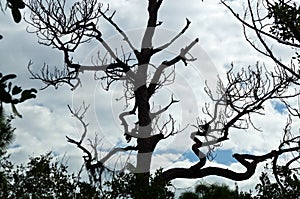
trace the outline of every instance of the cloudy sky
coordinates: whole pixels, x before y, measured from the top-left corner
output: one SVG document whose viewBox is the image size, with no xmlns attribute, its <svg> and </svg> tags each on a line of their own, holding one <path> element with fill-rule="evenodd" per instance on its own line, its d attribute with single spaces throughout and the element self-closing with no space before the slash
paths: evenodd
<svg viewBox="0 0 300 199">
<path fill-rule="evenodd" d="M 271 61 L 260 55 L 246 43 L 242 31 L 242 27 L 223 5 L 216 0 L 203 1 L 197 0 L 190 0 L 185 3 L 174 3 L 175 1 L 165 0 L 159 14 L 159 20 L 163 22 L 155 38 L 155 44 L 161 44 L 184 27 L 186 17 L 192 22 L 190 28 L 180 40 L 166 51 L 165 57 L 176 55 L 180 49 L 196 38 L 200 39 L 199 44 L 193 49 L 192 54 L 198 59 L 187 67 L 180 65 L 176 66 L 177 73 L 175 84 L 163 89 L 156 96 L 155 109 L 168 104 L 173 92 L 175 99 L 180 99 L 180 103 L 171 107 L 170 113 L 174 115 L 178 125 L 183 127 L 187 124 L 195 124 L 197 117 L 202 114 L 201 110 L 205 102 L 210 102 L 204 91 L 204 81 L 208 80 L 213 90 L 217 75 L 223 76 L 231 62 L 238 66 L 246 66 L 254 64 L 258 61 L 271 64 Z M 36 99 L 27 101 L 17 107 L 23 118 L 14 120 L 15 132 L 15 140 L 10 149 L 12 159 L 18 163 L 27 161 L 28 157 L 42 154 L 53 150 L 58 157 L 67 156 L 70 167 L 73 171 L 77 171 L 82 163 L 82 153 L 74 146 L 66 142 L 65 136 L 80 138 L 82 130 L 67 108 L 68 104 L 74 107 L 78 106 L 84 101 L 91 106 L 85 118 L 89 125 L 89 137 L 93 139 L 96 133 L 103 139 L 103 151 L 113 147 L 117 142 L 119 146 L 126 146 L 119 120 L 118 115 L 124 108 L 124 101 L 115 99 L 122 97 L 122 84 L 114 84 L 109 92 L 104 91 L 101 86 L 101 82 L 94 81 L 92 73 L 85 73 L 82 77 L 84 85 L 73 92 L 66 86 L 59 87 L 59 89 L 49 88 L 39 91 Z M 1 15 L 0 34 L 4 37 L 0 42 L 0 52 L 1 60 L 0 67 L 2 74 L 15 73 L 19 77 L 13 82 L 25 88 L 40 88 L 44 85 L 38 80 L 31 80 L 27 67 L 29 60 L 33 62 L 32 69 L 37 72 L 46 63 L 50 66 L 62 66 L 63 62 L 62 53 L 49 47 L 39 45 L 36 36 L 26 32 L 27 24 L 23 21 L 19 24 L 15 24 L 9 12 Z M 268 103 L 264 106 L 267 114 L 263 117 L 256 117 L 254 121 L 264 132 L 258 132 L 253 129 L 246 131 L 233 131 L 228 140 L 218 148 L 216 159 L 208 164 L 238 170 L 239 171 L 245 169 L 231 158 L 231 153 L 244 153 L 263 154 L 277 147 L 281 138 L 287 115 L 275 108 L 274 104 Z M 160 143 L 153 159 L 153 169 L 161 167 L 166 168 L 177 166 L 188 166 L 197 159 L 190 150 L 191 145 L 190 134 L 194 129 L 190 127 L 182 133 Z M 139 45 L 141 33 L 145 26 L 147 17 L 146 8 L 146 1 L 136 0 L 116 0 L 110 2 L 110 8 L 117 10 L 114 18 L 121 28 L 127 32 L 134 44 Z M 74 58 L 77 62 L 86 63 L 96 56 L 99 49 L 98 43 L 92 42 L 83 46 Z M 103 36 L 111 45 L 119 49 L 121 40 L 111 26 L 104 21 L 100 21 L 100 25 Z M 244 190 L 253 189 L 265 163 L 262 163 L 256 174 L 247 181 L 237 183 Z M 175 185 L 180 188 L 185 188 L 193 185 L 196 180 L 175 180 Z M 197 181 L 224 182 L 232 186 L 234 182 L 217 177 L 208 177 Z M 243 9 L 243 4 L 241 0 L 231 1 L 231 5 L 242 13 Z M 29 12 L 25 9 L 25 18 L 29 16 Z M 162 57 L 157 57 L 158 62 Z M 285 51 L 280 53 L 285 55 Z"/>
</svg>

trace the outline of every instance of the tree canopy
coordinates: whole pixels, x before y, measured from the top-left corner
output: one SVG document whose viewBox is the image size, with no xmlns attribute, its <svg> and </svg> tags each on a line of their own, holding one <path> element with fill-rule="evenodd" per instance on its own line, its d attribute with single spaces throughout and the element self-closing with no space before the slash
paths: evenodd
<svg viewBox="0 0 300 199">
<path fill-rule="evenodd" d="M 231 190 L 227 185 L 223 184 L 197 184 L 195 188 L 195 192 L 183 192 L 179 198 L 180 199 L 216 199 L 214 198 L 223 199 L 250 199 L 252 198 L 250 193 L 239 192 L 238 188 L 237 186 L 235 190 Z"/>
<path fill-rule="evenodd" d="M 5 171 L 5 180 L 0 182 L 0 197 L 9 199 L 20 198 L 69 198 L 102 198 L 96 188 L 92 186 L 88 183 L 81 180 L 80 176 L 68 172 L 66 164 L 53 159 L 53 155 L 50 153 L 37 157 L 31 158 L 26 165 L 20 164 L 22 165 L 15 166 L 7 159 L 1 160 L 1 166 Z"/>
</svg>

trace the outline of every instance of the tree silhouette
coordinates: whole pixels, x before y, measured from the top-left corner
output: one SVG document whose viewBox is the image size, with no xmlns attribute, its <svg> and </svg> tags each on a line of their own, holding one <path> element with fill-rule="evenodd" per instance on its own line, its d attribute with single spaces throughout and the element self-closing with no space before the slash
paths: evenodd
<svg viewBox="0 0 300 199">
<path fill-rule="evenodd" d="M 10 104 L 13 112 L 16 116 L 21 117 L 23 116 L 17 111 L 16 105 L 25 101 L 29 99 L 37 97 L 36 96 L 37 90 L 33 88 L 24 90 L 19 86 L 15 85 L 12 84 L 11 80 L 16 78 L 18 76 L 14 74 L 3 75 L 4 74 L 0 73 L 0 95 L 1 93 L 0 100 L 0 111 L 2 115 L 3 108 L 3 104 Z"/>
<path fill-rule="evenodd" d="M 284 166 L 280 166 L 276 167 L 277 173 L 276 177 L 279 179 L 273 182 L 272 182 L 269 171 L 273 171 L 273 168 L 268 168 L 268 164 L 266 167 L 266 171 L 261 173 L 260 178 L 260 183 L 257 184 L 255 188 L 257 191 L 257 195 L 254 197 L 258 199 L 261 198 L 272 198 L 276 199 L 283 198 L 299 198 L 300 194 L 300 181 L 297 174 L 297 170 L 293 169 L 290 169 L 288 165 Z M 279 181 L 280 183 L 277 182 Z"/>
<path fill-rule="evenodd" d="M 297 121 L 300 118 L 299 105 L 292 102 L 294 100 L 299 99 L 299 83 L 298 81 L 300 76 L 299 65 L 300 58 L 298 52 L 300 39 L 299 35 L 300 31 L 299 20 L 300 7 L 299 2 L 293 1 L 269 1 L 271 0 L 258 1 L 255 3 L 248 0 L 247 3 L 247 9 L 243 15 L 234 10 L 227 1 L 222 1 L 223 5 L 225 5 L 238 20 L 242 23 L 245 37 L 249 44 L 260 53 L 272 59 L 276 65 L 275 72 L 273 72 L 269 75 L 275 76 L 275 75 L 287 81 L 291 80 L 288 86 L 296 89 L 292 92 L 295 97 L 289 98 L 282 97 L 280 100 L 285 106 L 289 114 L 286 125 L 284 129 L 284 136 L 279 148 L 280 150 L 290 146 L 290 145 L 299 146 L 299 132 L 295 133 L 292 127 L 292 122 L 295 117 Z M 291 181 L 295 181 L 299 183 L 299 158 L 300 160 L 299 149 L 289 155 L 283 163 L 278 160 L 279 156 L 275 156 L 272 162 L 272 169 L 276 182 L 271 184 L 264 181 L 269 181 L 268 176 L 262 173 L 261 180 L 261 185 L 259 189 L 260 193 L 266 193 L 269 191 L 273 193 L 272 197 L 287 197 L 287 195 L 283 196 L 279 194 L 286 193 L 290 193 L 289 189 L 291 185 L 287 185 L 288 180 L 284 179 L 284 176 Z M 285 63 L 283 60 L 280 53 L 273 49 L 274 41 L 279 47 L 277 48 L 282 49 L 289 46 L 292 50 L 292 54 L 289 60 Z M 252 33 L 256 34 L 255 38 L 248 36 Z M 282 72 L 276 72 L 276 68 L 280 69 Z M 293 192 L 289 197 L 295 197 Z M 293 190 L 298 190 L 294 186 Z M 277 190 L 276 186 L 280 187 Z"/>
<path fill-rule="evenodd" d="M 63 53 L 65 65 L 63 70 L 56 68 L 51 72 L 50 66 L 44 65 L 40 73 L 36 73 L 29 68 L 33 78 L 45 82 L 45 88 L 52 85 L 56 88 L 63 84 L 68 84 L 74 91 L 81 83 L 81 74 L 85 72 L 95 72 L 95 80 L 103 80 L 106 84 L 107 91 L 114 82 L 123 82 L 124 88 L 124 97 L 127 109 L 118 115 L 124 132 L 124 136 L 128 143 L 136 140 L 136 145 L 129 144 L 125 147 L 117 147 L 113 149 L 105 156 L 100 159 L 97 152 L 98 140 L 90 141 L 91 149 L 82 144 L 86 138 L 88 124 L 83 120 L 89 106 L 84 105 L 78 109 L 69 108 L 73 116 L 81 122 L 84 130 L 79 140 L 67 137 L 68 142 L 74 144 L 83 151 L 85 164 L 91 179 L 100 189 L 104 186 L 102 176 L 111 171 L 105 167 L 106 162 L 117 153 L 131 151 L 136 151 L 136 165 L 128 164 L 119 172 L 134 172 L 135 178 L 135 189 L 132 194 L 132 198 L 142 198 L 149 197 L 151 159 L 158 143 L 188 129 L 175 129 L 175 119 L 171 114 L 168 120 L 159 126 L 157 121 L 163 113 L 167 113 L 170 107 L 179 101 L 172 96 L 169 104 L 158 110 L 153 110 L 151 101 L 162 87 L 166 87 L 170 83 L 174 83 L 174 76 L 176 72 L 174 65 L 182 63 L 187 65 L 197 59 L 190 54 L 191 49 L 198 43 L 199 39 L 195 39 L 178 50 L 178 54 L 172 58 L 163 59 L 158 65 L 153 65 L 151 61 L 155 56 L 160 55 L 180 38 L 189 27 L 190 21 L 186 18 L 186 24 L 179 33 L 161 46 L 154 46 L 153 41 L 154 36 L 161 23 L 158 19 L 158 13 L 164 0 L 147 0 L 147 7 L 148 18 L 146 27 L 142 37 L 140 47 L 136 47 L 124 30 L 114 21 L 115 11 L 111 11 L 108 5 L 102 4 L 95 0 L 87 0 L 74 3 L 71 7 L 66 6 L 66 1 L 52 0 L 45 1 L 39 0 L 30 0 L 27 5 L 31 12 L 30 18 L 26 20 L 31 26 L 39 39 L 39 43 L 52 47 Z M 203 109 L 207 117 L 198 119 L 193 126 L 195 128 L 186 139 L 191 139 L 195 142 L 191 147 L 199 161 L 189 167 L 177 167 L 164 170 L 156 177 L 155 182 L 166 184 L 172 180 L 181 178 L 192 179 L 214 175 L 238 181 L 249 179 L 254 174 L 258 164 L 268 159 L 277 159 L 280 155 L 300 150 L 299 136 L 291 138 L 288 133 L 289 123 L 285 130 L 284 143 L 289 142 L 290 145 L 281 145 L 278 149 L 262 155 L 242 154 L 236 153 L 232 156 L 247 169 L 243 172 L 240 172 L 222 168 L 206 166 L 206 162 L 210 157 L 212 150 L 221 143 L 226 142 L 232 129 L 246 130 L 251 125 L 256 128 L 251 120 L 255 115 L 264 113 L 264 102 L 271 100 L 283 100 L 293 98 L 299 94 L 289 92 L 292 85 L 297 85 L 299 77 L 288 68 L 278 64 L 272 72 L 256 63 L 254 67 L 244 68 L 235 73 L 234 66 L 227 72 L 227 84 L 222 83 L 221 79 L 216 83 L 217 87 L 216 93 L 206 86 L 205 90 L 212 102 L 213 106 L 205 105 Z M 107 51 L 103 57 L 99 56 L 97 61 L 90 66 L 82 63 L 74 62 L 72 58 L 83 44 L 92 41 L 97 41 Z M 106 41 L 99 23 L 101 19 L 108 23 L 120 35 L 131 50 L 129 54 L 121 50 L 117 51 Z M 211 150 L 205 154 L 201 149 L 208 146 Z M 135 117 L 137 122 L 130 124 L 129 117 Z M 133 107 L 129 102 L 134 101 Z M 98 76 L 100 72 L 102 76 Z"/>
<path fill-rule="evenodd" d="M 0 112 L 0 157 L 4 155 L 6 152 L 8 145 L 11 144 L 11 143 L 13 139 L 13 135 L 14 129 L 11 125 L 11 121 L 12 117 L 7 117 L 2 109 Z"/>
<path fill-rule="evenodd" d="M 7 159 L 1 161 L 0 168 L 5 171 L 6 179 L 0 182 L 0 194 L 1 198 L 13 199 L 14 198 L 78 198 L 102 198 L 97 190 L 92 186 L 84 181 L 76 174 L 67 172 L 68 167 L 62 161 L 55 160 L 52 153 L 48 153 L 37 157 L 31 157 L 26 165 L 15 165 Z"/>
<path fill-rule="evenodd" d="M 239 192 L 237 185 L 235 189 L 236 190 L 231 190 L 227 185 L 223 184 L 197 184 L 195 188 L 195 192 L 183 192 L 179 198 L 182 199 L 194 199 L 192 198 L 199 199 L 216 199 L 214 198 L 223 199 L 252 199 L 251 194 L 242 192 Z"/>
<path fill-rule="evenodd" d="M 24 9 L 25 7 L 25 2 L 24 4 L 23 0 L 6 0 L 6 5 L 11 11 L 11 13 L 15 22 L 18 23 L 20 22 L 22 17 L 21 14 L 20 9 Z M 3 12 L 3 8 L 1 2 L 0 3 L 0 7 Z M 0 38 L 1 39 L 2 39 L 2 35 Z"/>
</svg>

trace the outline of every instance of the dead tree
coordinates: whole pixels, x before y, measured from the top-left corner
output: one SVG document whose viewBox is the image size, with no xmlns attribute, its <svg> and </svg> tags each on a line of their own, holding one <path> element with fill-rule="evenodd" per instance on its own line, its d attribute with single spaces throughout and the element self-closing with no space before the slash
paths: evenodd
<svg viewBox="0 0 300 199">
<path fill-rule="evenodd" d="M 158 19 L 158 12 L 164 0 L 148 0 L 148 15 L 147 24 L 139 47 L 135 46 L 122 28 L 116 24 L 113 18 L 116 12 L 109 9 L 108 5 L 104 5 L 95 0 L 87 0 L 76 3 L 70 8 L 66 8 L 66 1 L 52 0 L 32 0 L 26 5 L 31 11 L 30 18 L 26 20 L 37 35 L 41 44 L 55 48 L 63 53 L 65 66 L 63 70 L 55 69 L 53 73 L 45 64 L 40 74 L 30 71 L 34 79 L 38 79 L 44 82 L 46 87 L 51 86 L 57 87 L 63 84 L 69 84 L 73 90 L 80 85 L 80 74 L 84 72 L 102 72 L 101 80 L 107 83 L 107 90 L 115 81 L 123 81 L 125 86 L 124 99 L 129 100 L 134 99 L 135 103 L 131 108 L 129 104 L 128 110 L 119 114 L 119 118 L 124 131 L 124 136 L 128 143 L 136 139 L 136 144 L 121 148 L 115 148 L 102 159 L 98 159 L 96 147 L 98 140 L 91 142 L 92 152 L 82 144 L 87 135 L 87 125 L 82 119 L 88 107 L 83 106 L 82 110 L 70 110 L 73 115 L 81 122 L 84 130 L 82 137 L 77 141 L 67 136 L 68 142 L 73 143 L 85 153 L 84 159 L 86 167 L 92 179 L 100 184 L 102 171 L 107 160 L 118 152 L 131 151 L 137 152 L 134 170 L 140 190 L 146 190 L 149 185 L 149 179 L 152 155 L 159 142 L 187 129 L 175 130 L 175 121 L 172 116 L 160 127 L 158 133 L 153 134 L 157 118 L 163 113 L 167 112 L 172 105 L 177 102 L 172 96 L 169 104 L 157 111 L 152 111 L 150 101 L 156 92 L 168 82 L 173 82 L 173 76 L 167 75 L 170 68 L 172 74 L 176 74 L 172 66 L 181 62 L 185 65 L 197 59 L 190 55 L 190 50 L 199 42 L 198 37 L 178 50 L 178 54 L 169 60 L 164 60 L 158 65 L 152 68 L 151 59 L 154 55 L 161 53 L 174 43 L 189 29 L 190 21 L 186 19 L 186 24 L 179 33 L 161 46 L 153 46 L 153 39 L 157 29 L 161 23 Z M 207 86 L 205 90 L 211 99 L 213 108 L 205 105 L 203 111 L 207 115 L 206 119 L 198 118 L 194 131 L 185 139 L 192 139 L 194 143 L 191 148 L 199 160 L 196 164 L 186 168 L 173 168 L 163 171 L 158 179 L 166 183 L 174 179 L 183 178 L 189 179 L 215 175 L 238 181 L 249 179 L 254 173 L 258 164 L 268 159 L 276 158 L 283 154 L 294 151 L 299 151 L 300 146 L 296 146 L 284 148 L 280 147 L 264 155 L 241 154 L 236 153 L 232 156 L 245 167 L 246 171 L 241 173 L 227 169 L 206 166 L 206 162 L 214 148 L 229 139 L 228 135 L 232 128 L 246 129 L 253 124 L 251 118 L 256 114 L 264 114 L 263 106 L 266 101 L 273 99 L 287 99 L 297 96 L 288 92 L 291 85 L 297 83 L 298 79 L 295 75 L 290 75 L 284 67 L 276 67 L 274 71 L 270 72 L 257 64 L 254 68 L 245 68 L 235 74 L 231 69 L 227 74 L 228 84 L 224 85 L 220 79 L 217 85 L 217 93 L 213 93 Z M 72 53 L 76 52 L 79 46 L 92 40 L 98 41 L 106 50 L 107 54 L 97 64 L 89 66 L 73 62 Z M 133 53 L 120 55 L 106 42 L 98 25 L 99 20 L 104 20 L 120 34 Z M 133 129 L 129 129 L 128 116 L 136 116 L 137 120 Z M 201 147 L 209 147 L 210 151 L 207 155 L 201 151 Z M 293 141 L 298 142 L 300 137 L 294 137 Z M 153 73 L 149 73 L 150 68 L 155 69 Z M 147 190 L 142 196 L 146 197 Z"/>
<path fill-rule="evenodd" d="M 286 125 L 284 129 L 284 135 L 279 148 L 281 150 L 291 146 L 299 147 L 299 130 L 292 129 L 292 121 L 300 118 L 299 104 L 291 101 L 299 101 L 299 79 L 300 75 L 299 70 L 299 44 L 300 40 L 299 17 L 299 2 L 295 1 L 285 0 L 281 1 L 271 0 L 246 1 L 246 8 L 242 14 L 232 8 L 229 1 L 221 0 L 222 3 L 242 25 L 245 38 L 248 43 L 257 51 L 263 55 L 273 60 L 275 65 L 274 70 L 269 75 L 284 79 L 290 84 L 285 88 L 293 87 L 294 89 L 289 97 L 280 97 L 279 99 L 284 105 L 289 114 Z M 281 169 L 287 169 L 295 175 L 299 175 L 299 161 L 300 157 L 299 150 L 290 151 L 290 154 L 286 160 L 285 164 L 279 164 L 277 155 L 273 158 L 272 165 L 273 173 L 278 184 L 284 193 L 285 188 L 280 179 L 280 175 L 283 175 Z M 281 55 L 275 52 L 273 48 L 274 43 L 279 48 L 291 47 L 291 54 L 287 61 L 283 61 Z M 252 32 L 256 37 L 250 36 Z"/>
<path fill-rule="evenodd" d="M 289 72 L 290 76 L 295 76 L 299 78 L 299 68 L 298 63 L 294 62 L 300 57 L 296 56 L 290 60 L 291 62 L 287 64 L 282 61 L 282 57 L 274 52 L 272 48 L 272 44 L 276 43 L 283 47 L 287 46 L 297 50 L 300 46 L 300 35 L 298 15 L 299 9 L 297 4 L 293 5 L 293 1 L 260 0 L 255 2 L 247 0 L 246 8 L 244 13 L 239 13 L 234 10 L 226 0 L 221 0 L 222 4 L 230 10 L 233 15 L 242 24 L 246 41 L 256 50 L 260 53 L 272 59 L 276 65 Z M 249 33 L 254 33 L 256 37 L 251 37 Z"/>
</svg>

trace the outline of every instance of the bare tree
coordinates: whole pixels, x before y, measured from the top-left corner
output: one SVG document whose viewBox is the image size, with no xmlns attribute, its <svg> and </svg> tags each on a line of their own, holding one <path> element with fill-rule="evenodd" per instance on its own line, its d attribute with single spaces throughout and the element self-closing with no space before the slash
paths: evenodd
<svg viewBox="0 0 300 199">
<path fill-rule="evenodd" d="M 236 19 L 242 24 L 246 41 L 256 50 L 260 53 L 272 59 L 276 66 L 269 76 L 280 78 L 288 83 L 287 87 L 283 89 L 293 88 L 294 90 L 288 93 L 293 93 L 288 97 L 283 95 L 279 97 L 280 101 L 284 104 L 289 113 L 284 131 L 284 135 L 278 150 L 285 150 L 291 146 L 299 147 L 299 129 L 293 131 L 292 124 L 293 119 L 298 120 L 300 116 L 299 107 L 299 79 L 300 75 L 299 70 L 299 45 L 300 39 L 299 35 L 300 31 L 299 27 L 299 13 L 300 11 L 299 2 L 290 0 L 263 0 L 253 1 L 247 0 L 244 13 L 240 13 L 232 8 L 228 1 L 221 1 L 223 5 L 228 8 Z M 299 175 L 299 161 L 300 157 L 299 150 L 295 150 L 289 155 L 284 164 L 278 164 L 278 155 L 274 156 L 272 163 L 272 167 L 275 178 L 283 193 L 285 192 L 285 187 L 280 179 L 284 172 L 283 170 L 289 170 L 295 175 Z M 277 44 L 279 49 L 283 49 L 287 47 L 291 47 L 291 57 L 288 58 L 288 61 L 283 61 L 282 55 L 274 50 L 274 44 Z M 279 90 L 274 89 L 274 93 Z M 298 104 L 294 102 L 298 100 Z M 255 37 L 252 36 L 254 33 Z"/>
<path fill-rule="evenodd" d="M 158 143 L 176 134 L 188 130 L 184 128 L 176 130 L 174 117 L 170 115 L 168 120 L 159 127 L 157 120 L 162 113 L 166 113 L 172 105 L 179 101 L 172 96 L 169 104 L 157 111 L 152 111 L 150 100 L 159 89 L 170 83 L 174 83 L 174 76 L 176 72 L 174 65 L 181 62 L 185 65 L 197 59 L 189 53 L 199 40 L 195 39 L 178 50 L 178 54 L 170 59 L 161 61 L 159 65 L 153 67 L 151 60 L 155 55 L 163 52 L 179 39 L 189 27 L 190 21 L 186 19 L 186 25 L 176 35 L 163 45 L 157 47 L 152 44 L 157 28 L 161 23 L 158 19 L 158 12 L 164 0 L 148 0 L 148 15 L 147 26 L 143 35 L 140 48 L 135 46 L 125 32 L 113 19 L 116 12 L 110 10 L 109 6 L 99 3 L 95 0 L 86 0 L 73 4 L 70 8 L 66 6 L 66 1 L 52 0 L 30 0 L 27 6 L 31 11 L 30 18 L 26 20 L 33 28 L 38 37 L 41 44 L 55 48 L 63 53 L 65 65 L 63 70 L 56 68 L 53 73 L 46 64 L 39 74 L 30 70 L 34 79 L 39 79 L 45 83 L 45 87 L 52 86 L 57 87 L 63 84 L 69 84 L 74 91 L 80 84 L 80 75 L 84 72 L 102 72 L 102 76 L 98 78 L 106 83 L 105 89 L 109 90 L 110 86 L 113 82 L 120 81 L 124 82 L 124 96 L 127 109 L 119 115 L 125 138 L 128 143 L 136 139 L 136 145 L 129 145 L 121 148 L 116 147 L 104 157 L 99 159 L 97 150 L 98 138 L 90 142 L 91 149 L 86 148 L 83 144 L 87 134 L 87 123 L 83 120 L 88 107 L 84 105 L 80 109 L 74 110 L 70 108 L 71 114 L 81 122 L 84 132 L 79 140 L 67 137 L 68 142 L 74 144 L 85 153 L 84 159 L 86 167 L 90 174 L 91 179 L 101 188 L 103 182 L 102 175 L 106 174 L 105 165 L 108 159 L 120 152 L 131 151 L 136 151 L 136 166 L 130 165 L 136 176 L 137 187 L 135 198 L 141 198 L 138 192 L 146 197 L 149 186 L 151 159 Z M 173 168 L 162 171 L 157 180 L 167 183 L 175 179 L 181 178 L 192 179 L 215 175 L 238 181 L 249 179 L 254 173 L 258 164 L 268 159 L 277 159 L 280 155 L 300 150 L 300 145 L 279 146 L 279 148 L 262 155 L 242 154 L 234 153 L 233 157 L 246 168 L 245 173 L 221 168 L 206 166 L 207 159 L 213 159 L 212 152 L 215 147 L 229 139 L 229 135 L 232 129 L 247 129 L 250 125 L 256 128 L 251 119 L 254 114 L 264 114 L 263 104 L 268 100 L 277 99 L 283 100 L 295 97 L 298 93 L 291 94 L 290 89 L 292 85 L 297 85 L 298 77 L 291 69 L 279 64 L 272 70 L 266 69 L 258 64 L 254 67 L 244 68 L 238 72 L 234 72 L 233 68 L 227 72 L 227 85 L 218 80 L 216 93 L 206 86 L 205 91 L 212 101 L 212 107 L 205 105 L 202 109 L 208 118 L 198 118 L 196 123 L 192 126 L 196 129 L 185 139 L 192 139 L 195 143 L 190 147 L 200 161 L 187 168 Z M 80 45 L 93 40 L 98 41 L 107 52 L 103 57 L 99 57 L 97 64 L 89 66 L 73 62 L 71 54 L 77 51 Z M 133 54 L 127 54 L 121 51 L 121 55 L 104 39 L 98 23 L 101 19 L 107 22 L 124 39 Z M 137 122 L 131 125 L 127 119 L 130 116 L 136 116 Z M 299 143 L 300 137 L 296 136 L 286 142 Z M 206 155 L 200 148 L 209 147 L 209 151 Z M 134 106 L 130 107 L 129 100 L 135 100 Z M 154 73 L 148 72 L 154 68 Z"/>
</svg>

